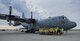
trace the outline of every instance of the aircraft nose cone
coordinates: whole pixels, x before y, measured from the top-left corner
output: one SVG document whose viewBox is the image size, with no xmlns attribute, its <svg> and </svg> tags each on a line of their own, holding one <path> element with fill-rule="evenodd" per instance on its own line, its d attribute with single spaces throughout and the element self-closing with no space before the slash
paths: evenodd
<svg viewBox="0 0 80 41">
<path fill-rule="evenodd" d="M 72 27 L 76 27 L 77 26 L 76 22 L 72 22 Z"/>
</svg>

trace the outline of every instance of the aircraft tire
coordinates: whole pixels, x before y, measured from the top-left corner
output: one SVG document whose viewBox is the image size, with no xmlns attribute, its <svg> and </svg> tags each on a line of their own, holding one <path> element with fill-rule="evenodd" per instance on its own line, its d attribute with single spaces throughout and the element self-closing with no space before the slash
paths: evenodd
<svg viewBox="0 0 80 41">
<path fill-rule="evenodd" d="M 23 30 L 20 32 L 25 32 Z"/>
<path fill-rule="evenodd" d="M 33 29 L 30 30 L 31 33 L 35 33 L 35 30 Z"/>
<path fill-rule="evenodd" d="M 26 33 L 30 33 L 30 31 L 25 31 Z"/>
<path fill-rule="evenodd" d="M 62 33 L 59 29 L 57 33 L 58 35 L 62 35 L 63 33 L 63 31 Z"/>
</svg>

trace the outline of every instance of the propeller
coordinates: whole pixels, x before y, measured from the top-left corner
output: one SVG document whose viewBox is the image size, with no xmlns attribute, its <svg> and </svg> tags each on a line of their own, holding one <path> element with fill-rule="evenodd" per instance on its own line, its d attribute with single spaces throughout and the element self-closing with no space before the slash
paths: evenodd
<svg viewBox="0 0 80 41">
<path fill-rule="evenodd" d="M 12 6 L 10 6 L 9 9 L 9 15 L 13 14 L 12 13 Z"/>
<path fill-rule="evenodd" d="M 12 15 L 11 17 L 12 13 L 12 6 L 9 6 L 9 15 L 7 15 L 7 21 L 10 23 L 8 23 L 10 27 L 12 23 L 11 24 L 11 19 Z"/>
<path fill-rule="evenodd" d="M 33 17 L 33 12 L 31 12 L 31 20 Z"/>
<path fill-rule="evenodd" d="M 36 21 L 37 20 L 33 19 L 33 12 L 31 12 L 31 17 L 30 20 L 32 24 L 33 22 L 33 25 Z"/>
<path fill-rule="evenodd" d="M 33 17 L 33 12 L 31 12 L 30 24 L 31 27 L 33 27 L 36 22 L 35 18 L 34 20 Z"/>
<path fill-rule="evenodd" d="M 33 27 L 33 23 L 34 25 L 33 20 L 33 13 L 31 12 L 30 24 L 30 27 Z"/>
</svg>

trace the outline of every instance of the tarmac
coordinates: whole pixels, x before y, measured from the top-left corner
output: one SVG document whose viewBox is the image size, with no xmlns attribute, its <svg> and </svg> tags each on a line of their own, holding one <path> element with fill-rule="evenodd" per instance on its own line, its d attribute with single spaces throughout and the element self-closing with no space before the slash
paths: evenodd
<svg viewBox="0 0 80 41">
<path fill-rule="evenodd" d="M 80 41 L 80 31 L 70 31 L 66 32 L 62 35 L 41 35 L 37 33 L 33 34 L 31 33 L 27 33 L 16 31 L 0 31 L 0 41 Z"/>
</svg>

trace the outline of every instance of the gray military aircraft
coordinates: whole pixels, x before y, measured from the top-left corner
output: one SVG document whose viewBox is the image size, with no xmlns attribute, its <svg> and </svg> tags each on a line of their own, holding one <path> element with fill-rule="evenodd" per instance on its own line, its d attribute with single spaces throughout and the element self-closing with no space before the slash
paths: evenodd
<svg viewBox="0 0 80 41">
<path fill-rule="evenodd" d="M 25 18 L 24 13 L 23 14 L 21 19 L 19 16 L 12 15 L 12 7 L 10 5 L 9 10 L 9 14 L 10 15 L 0 14 L 0 19 L 7 20 L 9 23 L 9 25 L 17 26 L 22 25 L 26 30 L 27 28 L 27 32 L 33 32 L 33 33 L 41 27 L 55 27 L 64 28 L 64 31 L 70 30 L 71 29 L 75 27 L 76 27 L 77 24 L 75 22 L 71 21 L 65 16 L 64 15 L 62 16 L 58 16 L 45 19 L 41 20 L 39 20 L 33 19 L 32 11 L 31 14 L 31 18 Z M 11 21 L 14 21 L 14 24 L 11 23 Z"/>
</svg>

